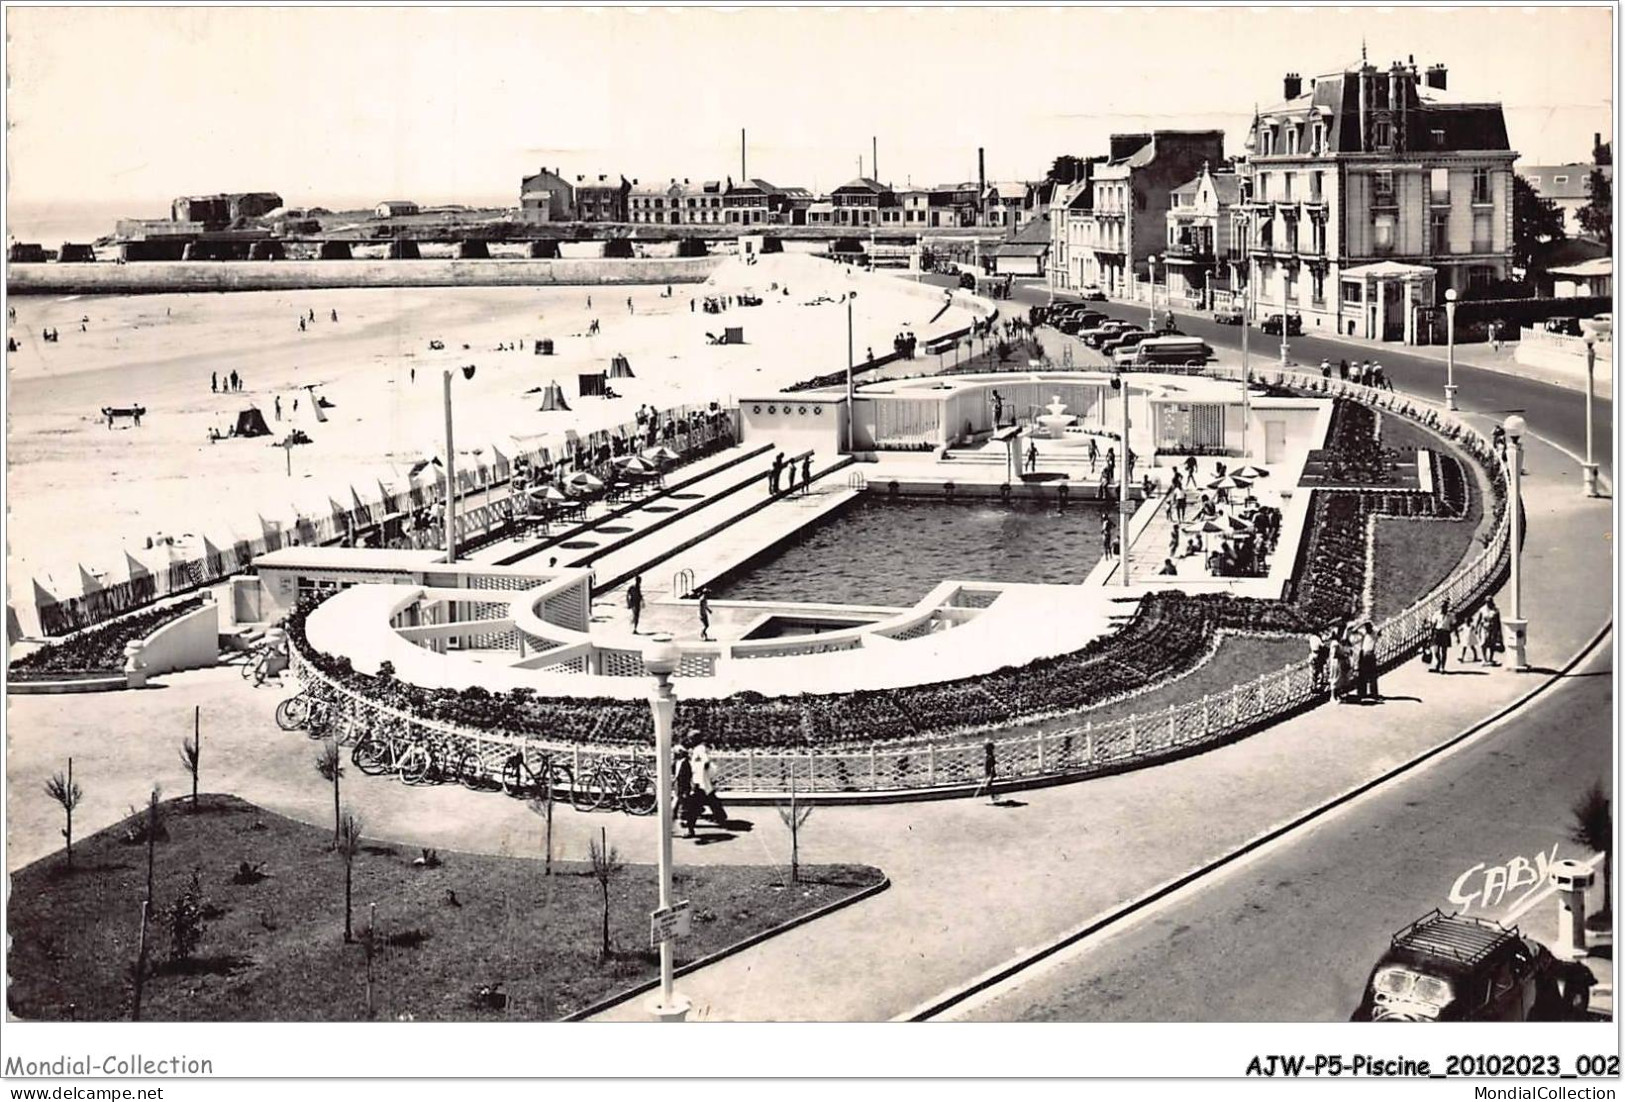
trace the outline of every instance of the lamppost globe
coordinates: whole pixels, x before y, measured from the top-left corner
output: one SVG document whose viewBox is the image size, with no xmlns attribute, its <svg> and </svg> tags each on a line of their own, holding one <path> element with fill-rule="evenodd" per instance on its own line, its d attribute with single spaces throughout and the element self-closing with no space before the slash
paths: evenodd
<svg viewBox="0 0 1625 1102">
<path fill-rule="evenodd" d="M 1445 293 L 1445 298 L 1447 303 L 1453 304 L 1457 301 L 1458 293 L 1455 288 L 1448 288 Z"/>
<path fill-rule="evenodd" d="M 681 658 L 681 651 L 674 642 L 670 634 L 661 633 L 652 637 L 643 648 L 643 659 L 647 672 L 657 677 L 670 676 L 676 672 Z"/>
<path fill-rule="evenodd" d="M 1526 420 L 1520 414 L 1511 414 L 1503 422 L 1502 426 L 1508 437 L 1515 442 L 1521 439 L 1526 430 Z"/>
</svg>

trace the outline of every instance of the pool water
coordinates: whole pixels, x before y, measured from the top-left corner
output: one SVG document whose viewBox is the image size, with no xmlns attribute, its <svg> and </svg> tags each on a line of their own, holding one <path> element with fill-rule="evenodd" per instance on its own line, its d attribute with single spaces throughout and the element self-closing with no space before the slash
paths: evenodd
<svg viewBox="0 0 1625 1102">
<path fill-rule="evenodd" d="M 865 495 L 716 581 L 709 587 L 714 599 L 787 601 L 890 606 L 911 606 L 945 578 L 1061 584 L 1080 583 L 1101 557 L 1101 508 L 1093 503 L 1049 504 L 966 499 L 952 502 L 923 498 L 893 498 Z"/>
</svg>

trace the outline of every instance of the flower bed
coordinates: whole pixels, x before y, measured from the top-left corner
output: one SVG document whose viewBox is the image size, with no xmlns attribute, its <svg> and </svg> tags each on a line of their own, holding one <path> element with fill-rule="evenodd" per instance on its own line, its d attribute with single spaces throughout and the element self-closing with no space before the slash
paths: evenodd
<svg viewBox="0 0 1625 1102">
<path fill-rule="evenodd" d="M 128 643 L 145 638 L 166 624 L 200 607 L 206 599 L 202 594 L 178 603 L 146 610 L 83 632 L 60 643 L 51 643 L 10 663 L 7 675 L 13 680 L 34 680 L 57 679 L 70 675 L 86 676 L 119 673 L 124 669 L 124 649 Z"/>
</svg>

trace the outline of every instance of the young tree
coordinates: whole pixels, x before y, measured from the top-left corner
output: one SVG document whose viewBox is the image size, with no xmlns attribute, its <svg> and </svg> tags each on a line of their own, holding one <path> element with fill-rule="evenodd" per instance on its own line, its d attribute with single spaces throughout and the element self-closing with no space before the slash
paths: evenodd
<svg viewBox="0 0 1625 1102">
<path fill-rule="evenodd" d="M 610 904 L 609 893 L 611 883 L 624 871 L 625 865 L 617 849 L 607 844 L 607 832 L 602 827 L 600 840 L 589 840 L 589 854 L 592 874 L 599 883 L 602 897 L 602 931 L 600 959 L 607 959 L 611 951 L 610 926 Z"/>
<path fill-rule="evenodd" d="M 791 841 L 791 884 L 799 883 L 799 832 L 813 811 L 814 804 L 799 804 L 796 790 L 792 785 L 789 804 L 777 808 L 779 815 L 790 833 Z"/>
<path fill-rule="evenodd" d="M 82 799 L 82 789 L 73 779 L 73 764 L 70 756 L 67 765 L 67 771 L 65 776 L 61 773 L 53 774 L 45 785 L 45 790 L 50 797 L 61 805 L 64 810 L 67 824 L 62 832 L 66 840 L 66 865 L 69 872 L 73 871 L 72 830 L 73 811 Z"/>
<path fill-rule="evenodd" d="M 344 862 L 345 878 L 345 918 L 344 941 L 347 945 L 353 942 L 352 917 L 352 877 L 354 860 L 360 849 L 364 824 L 360 816 L 352 812 L 345 812 L 342 816 L 335 849 Z"/>
<path fill-rule="evenodd" d="M 196 813 L 198 802 L 198 783 L 200 759 L 200 739 L 196 731 L 191 739 L 183 739 L 180 749 L 180 760 L 191 776 L 191 810 Z"/>
<path fill-rule="evenodd" d="M 1566 234 L 1562 212 L 1553 201 L 1543 198 L 1523 176 L 1513 174 L 1513 259 L 1515 266 L 1527 270 L 1533 266 L 1538 246 L 1546 242 L 1564 239 Z"/>
<path fill-rule="evenodd" d="M 315 760 L 315 767 L 321 777 L 331 783 L 333 790 L 334 818 L 334 848 L 339 846 L 341 826 L 340 797 L 340 779 L 344 772 L 341 752 L 337 740 L 330 740 L 323 744 L 322 751 Z"/>
<path fill-rule="evenodd" d="M 1570 841 L 1593 852 L 1602 854 L 1605 892 L 1605 907 L 1611 908 L 1612 893 L 1611 882 L 1611 863 L 1612 827 L 1611 800 L 1600 781 L 1595 781 L 1590 787 L 1573 805 L 1571 811 L 1573 817 L 1568 836 Z"/>
<path fill-rule="evenodd" d="M 1577 218 L 1583 230 L 1611 250 L 1613 222 L 1611 186 L 1610 178 L 1602 170 L 1602 165 L 1593 168 L 1588 177 L 1587 185 L 1588 203 L 1578 211 Z"/>
<path fill-rule="evenodd" d="M 541 794 L 528 800 L 528 808 L 543 819 L 544 845 L 544 876 L 551 876 L 553 855 L 553 826 L 555 801 L 551 784 L 545 781 L 541 786 Z"/>
<path fill-rule="evenodd" d="M 170 932 L 171 936 L 170 957 L 172 962 L 183 963 L 191 959 L 201 941 L 204 930 L 203 899 L 199 872 L 195 867 L 186 888 L 172 906 L 170 914 Z"/>
</svg>

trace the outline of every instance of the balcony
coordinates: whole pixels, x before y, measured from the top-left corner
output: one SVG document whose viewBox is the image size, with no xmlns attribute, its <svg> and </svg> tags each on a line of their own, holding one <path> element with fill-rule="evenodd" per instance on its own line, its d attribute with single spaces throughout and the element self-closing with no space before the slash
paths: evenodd
<svg viewBox="0 0 1625 1102">
<path fill-rule="evenodd" d="M 1196 244 L 1176 244 L 1167 246 L 1164 253 L 1169 260 L 1210 262 L 1214 259 L 1214 253 L 1210 245 L 1203 243 Z"/>
</svg>

